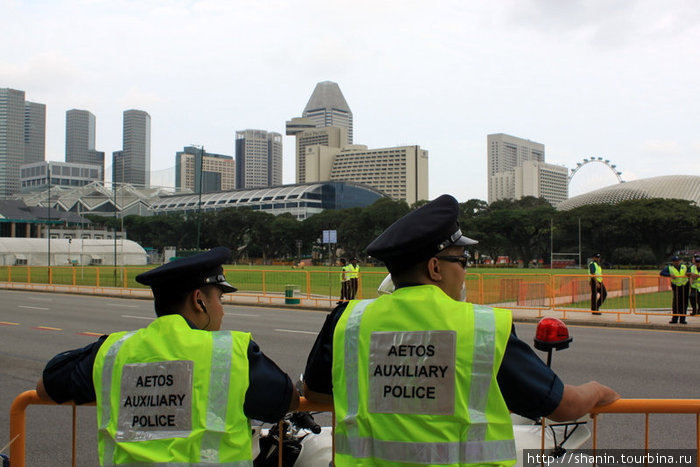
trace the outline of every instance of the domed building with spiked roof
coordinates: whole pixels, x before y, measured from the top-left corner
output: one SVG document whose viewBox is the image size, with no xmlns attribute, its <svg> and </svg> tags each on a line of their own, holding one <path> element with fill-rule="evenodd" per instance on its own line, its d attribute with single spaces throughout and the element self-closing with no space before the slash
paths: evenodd
<svg viewBox="0 0 700 467">
<path fill-rule="evenodd" d="M 631 181 L 609 186 L 573 197 L 558 204 L 557 209 L 563 211 L 574 209 L 582 206 L 598 204 L 616 204 L 625 200 L 658 198 L 669 199 L 680 199 L 692 201 L 700 206 L 700 176 L 692 175 L 672 175 L 668 176 L 661 176 Z"/>
</svg>

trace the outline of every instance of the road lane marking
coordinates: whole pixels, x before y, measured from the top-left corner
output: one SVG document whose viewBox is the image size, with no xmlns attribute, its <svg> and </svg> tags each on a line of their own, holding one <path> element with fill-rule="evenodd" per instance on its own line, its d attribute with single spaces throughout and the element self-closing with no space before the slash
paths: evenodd
<svg viewBox="0 0 700 467">
<path fill-rule="evenodd" d="M 0 321 L 0 325 L 4 325 L 13 326 L 19 325 L 19 323 L 7 322 Z"/>
<path fill-rule="evenodd" d="M 142 319 L 147 320 L 153 320 L 156 318 L 152 317 L 135 316 L 131 315 L 121 315 L 122 318 Z"/>
<path fill-rule="evenodd" d="M 318 334 L 318 332 L 308 331 L 297 330 L 281 329 L 275 329 L 275 331 L 280 332 L 296 333 L 307 334 Z"/>
<path fill-rule="evenodd" d="M 75 334 L 79 335 L 90 336 L 94 336 L 99 337 L 105 334 L 103 333 L 99 333 L 93 332 L 86 331 L 82 332 L 76 332 Z"/>
<path fill-rule="evenodd" d="M 28 297 L 29 300 L 38 301 L 50 302 L 54 300 L 51 299 L 38 297 Z"/>
<path fill-rule="evenodd" d="M 62 331 L 62 329 L 60 328 L 49 327 L 43 326 L 36 326 L 38 327 L 34 327 L 31 329 L 40 330 L 49 330 L 58 331 Z"/>
<path fill-rule="evenodd" d="M 38 310 L 48 310 L 51 308 L 41 307 L 37 307 L 21 305 L 18 305 L 19 308 L 33 309 Z"/>
<path fill-rule="evenodd" d="M 226 316 L 230 316 L 247 317 L 258 317 L 261 315 L 256 314 L 252 314 L 234 313 L 225 313 Z"/>
</svg>

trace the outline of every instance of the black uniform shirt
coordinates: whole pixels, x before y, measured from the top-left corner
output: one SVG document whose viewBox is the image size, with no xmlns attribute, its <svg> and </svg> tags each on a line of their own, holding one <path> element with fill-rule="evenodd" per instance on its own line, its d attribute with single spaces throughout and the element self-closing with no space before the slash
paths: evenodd
<svg viewBox="0 0 700 467">
<path fill-rule="evenodd" d="M 513 327 L 497 377 L 498 384 L 509 410 L 523 416 L 533 419 L 550 414 L 556 409 L 562 398 L 564 385 L 560 379 L 534 352 L 531 348 L 517 337 Z M 327 317 L 325 322 L 308 357 L 304 377 L 305 384 L 313 391 L 325 394 L 332 394 L 332 347 L 334 329 L 348 303 L 343 303 L 335 308 Z"/>
<path fill-rule="evenodd" d="M 287 413 L 292 395 L 292 381 L 274 362 L 264 355 L 257 344 L 251 340 L 249 344 L 247 354 L 249 362 L 249 386 L 246 393 L 243 410 L 247 418 L 272 423 L 279 421 Z M 58 354 L 48 362 L 43 372 L 43 384 L 50 397 L 58 404 L 73 400 L 77 405 L 96 401 L 95 390 L 92 375 L 93 367 L 98 350 L 108 336 L 103 334 L 97 341 L 82 348 L 68 351 Z M 196 330 L 193 324 L 188 321 L 189 326 Z"/>
</svg>

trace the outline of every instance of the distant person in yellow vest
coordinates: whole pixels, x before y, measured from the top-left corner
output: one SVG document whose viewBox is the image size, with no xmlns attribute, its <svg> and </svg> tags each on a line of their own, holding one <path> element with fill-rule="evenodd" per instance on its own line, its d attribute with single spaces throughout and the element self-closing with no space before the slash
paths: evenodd
<svg viewBox="0 0 700 467">
<path fill-rule="evenodd" d="M 700 255 L 696 255 L 694 258 L 694 263 L 691 267 L 689 272 L 690 282 L 691 282 L 689 299 L 691 306 L 691 315 L 697 315 L 700 311 Z"/>
<path fill-rule="evenodd" d="M 513 429 L 509 410 L 534 419 L 546 415 L 558 421 L 578 418 L 596 406 L 614 401 L 620 396 L 608 387 L 592 382 L 577 386 L 565 385 L 524 342 L 515 335 L 510 311 L 465 302 L 465 273 L 468 258 L 465 247 L 478 242 L 463 235 L 458 223 L 459 205 L 453 196 L 443 195 L 397 220 L 366 248 L 369 255 L 384 262 L 392 276 L 396 291 L 372 300 L 354 300 L 336 307 L 328 316 L 309 355 L 304 375 L 304 394 L 309 400 L 335 403 L 335 466 L 470 465 L 514 465 L 516 458 Z"/>
<path fill-rule="evenodd" d="M 347 300 L 351 300 L 350 291 L 351 286 L 350 275 L 350 268 L 344 257 L 339 260 L 341 267 L 341 272 L 340 276 L 341 286 L 340 298 L 337 304 L 340 304 Z"/>
<path fill-rule="evenodd" d="M 357 295 L 358 290 L 359 286 L 359 276 L 360 266 L 358 265 L 358 261 L 356 257 L 352 257 L 350 260 L 350 265 L 348 266 L 350 271 L 350 287 L 349 298 L 350 300 L 354 299 Z"/>
<path fill-rule="evenodd" d="M 603 282 L 603 278 L 602 269 L 599 263 L 601 257 L 600 253 L 596 253 L 593 257 L 589 265 L 589 272 L 591 276 L 590 280 L 591 298 L 591 309 L 594 315 L 602 315 L 599 311 L 607 296 L 606 288 Z"/>
<path fill-rule="evenodd" d="M 687 276 L 688 270 L 686 264 L 681 264 L 681 260 L 679 256 L 673 256 L 671 259 L 671 264 L 667 265 L 660 273 L 661 276 L 669 277 L 671 282 L 672 300 L 672 311 L 673 315 L 669 324 L 687 324 L 686 319 L 686 315 L 689 297 L 689 280 Z"/>
<path fill-rule="evenodd" d="M 249 418 L 275 422 L 298 406 L 298 394 L 289 377 L 261 352 L 249 333 L 220 330 L 224 314 L 222 300 L 223 294 L 237 291 L 223 276 L 222 264 L 230 259 L 230 250 L 220 247 L 190 257 L 174 261 L 138 275 L 136 281 L 152 287 L 157 318 L 145 328 L 102 336 L 98 341 L 83 348 L 61 353 L 48 363 L 37 385 L 39 398 L 60 403 L 71 401 L 77 404 L 97 402 L 98 454 L 100 466 L 130 465 L 252 465 L 252 439 Z"/>
</svg>

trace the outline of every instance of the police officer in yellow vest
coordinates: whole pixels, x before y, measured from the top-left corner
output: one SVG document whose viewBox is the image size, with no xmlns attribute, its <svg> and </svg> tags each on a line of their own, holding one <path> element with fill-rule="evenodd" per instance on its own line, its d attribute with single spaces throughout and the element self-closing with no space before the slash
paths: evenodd
<svg viewBox="0 0 700 467">
<path fill-rule="evenodd" d="M 311 401 L 334 402 L 336 420 L 335 433 L 336 465 L 509 465 L 515 464 L 516 455 L 509 409 L 533 418 L 546 415 L 556 420 L 568 420 L 582 415 L 598 404 L 611 402 L 619 396 L 612 390 L 593 381 L 577 387 L 566 385 L 513 333 L 510 311 L 465 303 L 466 246 L 477 243 L 463 235 L 457 222 L 460 207 L 452 196 L 444 195 L 398 220 L 368 246 L 368 254 L 384 262 L 392 276 L 397 291 L 373 300 L 352 301 L 337 307 L 328 317 L 307 360 L 304 393 Z"/>
<path fill-rule="evenodd" d="M 96 401 L 98 421 L 98 455 L 101 465 L 189 465 L 252 466 L 252 454 L 250 418 L 274 422 L 298 406 L 298 395 L 288 376 L 260 351 L 249 333 L 220 330 L 223 317 L 222 294 L 237 291 L 225 279 L 221 265 L 230 258 L 230 250 L 220 247 L 188 258 L 175 261 L 138 275 L 136 281 L 152 287 L 157 318 L 145 328 L 134 331 L 113 333 L 84 348 L 60 354 L 49 362 L 37 387 L 38 396 L 60 403 L 71 400 L 77 403 Z"/>
<path fill-rule="evenodd" d="M 689 288 L 688 269 L 686 265 L 681 263 L 680 257 L 674 255 L 671 259 L 671 263 L 661 271 L 660 275 L 670 277 L 672 296 L 672 318 L 669 324 L 687 324 L 686 315 L 689 298 Z"/>
<path fill-rule="evenodd" d="M 591 262 L 589 265 L 589 272 L 591 276 L 590 280 L 591 298 L 591 309 L 594 315 L 602 315 L 599 311 L 607 296 L 606 288 L 603 282 L 602 268 L 599 263 L 601 257 L 600 253 L 596 253 L 593 257 Z"/>
<path fill-rule="evenodd" d="M 691 315 L 697 315 L 700 311 L 700 255 L 696 255 L 694 258 L 694 263 L 691 265 L 689 273 L 690 283 L 690 294 L 689 298 L 691 306 Z"/>
<path fill-rule="evenodd" d="M 360 266 L 358 265 L 358 261 L 356 257 L 352 257 L 350 260 L 350 264 L 347 266 L 349 271 L 350 285 L 349 299 L 355 299 L 359 288 L 359 276 Z"/>
</svg>

